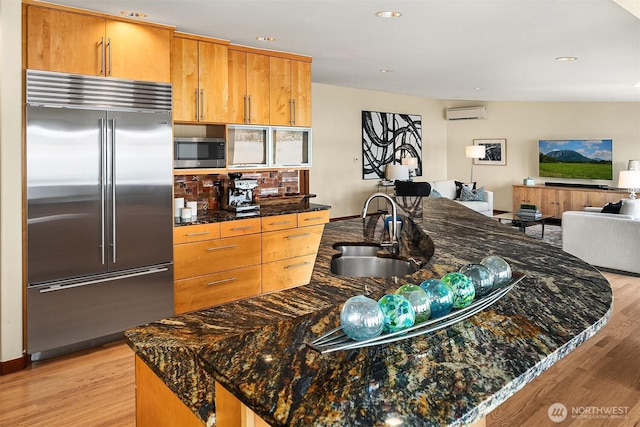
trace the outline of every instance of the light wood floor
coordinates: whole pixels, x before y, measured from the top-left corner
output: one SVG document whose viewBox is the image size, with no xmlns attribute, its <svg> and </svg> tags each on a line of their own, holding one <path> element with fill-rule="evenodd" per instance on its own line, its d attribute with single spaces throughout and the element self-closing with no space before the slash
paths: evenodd
<svg viewBox="0 0 640 427">
<path fill-rule="evenodd" d="M 512 397 L 487 417 L 487 426 L 640 426 L 640 320 L 640 278 L 606 273 L 614 291 L 614 314 L 604 329 Z M 45 426 L 49 427 L 86 426 L 135 426 L 135 385 L 133 352 L 122 342 L 96 349 L 33 364 L 28 369 L 0 377 L 0 426 Z M 572 408 L 583 410 L 606 410 L 613 407 L 628 409 L 625 418 L 574 419 L 571 415 Z M 569 417 L 559 425 L 551 422 L 546 413 L 552 403 L 563 403 L 569 412 Z"/>
</svg>

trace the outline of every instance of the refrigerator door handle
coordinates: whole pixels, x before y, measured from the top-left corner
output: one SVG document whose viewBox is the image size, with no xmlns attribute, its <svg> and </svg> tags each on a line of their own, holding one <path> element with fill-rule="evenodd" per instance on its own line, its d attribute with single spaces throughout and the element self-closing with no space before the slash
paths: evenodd
<svg viewBox="0 0 640 427">
<path fill-rule="evenodd" d="M 79 287 L 100 283 L 136 277 L 168 271 L 168 267 L 162 267 L 160 268 L 154 268 L 142 271 L 110 277 L 106 277 L 74 283 L 66 284 L 54 284 L 40 290 L 39 293 L 46 293 Z"/>
<path fill-rule="evenodd" d="M 116 134 L 115 136 L 116 128 L 116 119 L 111 119 L 111 159 L 111 166 L 110 170 L 111 174 L 111 200 L 112 204 L 111 209 L 112 240 L 111 244 L 112 250 L 112 263 L 116 264 L 116 228 L 117 230 L 116 221 L 116 173 L 115 169 L 116 149 Z"/>
<path fill-rule="evenodd" d="M 100 190 L 101 222 L 101 241 L 100 245 L 101 253 L 101 264 L 105 266 L 105 203 L 106 205 L 105 197 L 106 173 L 106 150 L 107 136 L 105 118 L 100 118 L 100 144 L 101 142 L 100 151 L 100 184 L 101 192 Z"/>
</svg>

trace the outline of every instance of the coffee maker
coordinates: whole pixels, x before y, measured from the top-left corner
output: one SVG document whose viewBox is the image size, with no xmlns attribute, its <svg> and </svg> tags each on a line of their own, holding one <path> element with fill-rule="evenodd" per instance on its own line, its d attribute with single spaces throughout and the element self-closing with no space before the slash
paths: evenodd
<svg viewBox="0 0 640 427">
<path fill-rule="evenodd" d="M 239 213 L 255 213 L 260 209 L 260 205 L 253 203 L 253 195 L 254 189 L 258 187 L 258 181 L 255 179 L 242 179 L 242 173 L 229 173 L 229 180 L 227 184 L 227 196 L 224 202 L 223 208 L 226 210 L 233 211 Z"/>
</svg>

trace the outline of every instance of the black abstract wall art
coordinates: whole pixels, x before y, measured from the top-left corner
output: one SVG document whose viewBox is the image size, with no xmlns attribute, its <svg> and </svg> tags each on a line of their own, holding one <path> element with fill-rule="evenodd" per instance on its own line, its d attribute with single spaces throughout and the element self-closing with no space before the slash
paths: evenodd
<svg viewBox="0 0 640 427">
<path fill-rule="evenodd" d="M 415 175 L 422 176 L 422 130 L 421 115 L 416 115 L 367 111 L 362 111 L 362 137 L 363 179 L 383 179 L 386 164 L 401 164 L 402 158 L 413 157 L 418 158 L 418 165 Z"/>
</svg>

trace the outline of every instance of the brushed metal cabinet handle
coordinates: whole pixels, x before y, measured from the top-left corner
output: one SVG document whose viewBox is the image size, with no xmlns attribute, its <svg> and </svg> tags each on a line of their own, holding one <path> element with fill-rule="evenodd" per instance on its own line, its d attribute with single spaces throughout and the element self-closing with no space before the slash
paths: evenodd
<svg viewBox="0 0 640 427">
<path fill-rule="evenodd" d="M 99 75 L 104 76 L 105 74 L 105 50 L 104 41 L 104 37 L 105 36 L 101 37 L 101 40 L 98 45 L 100 48 L 101 62 L 101 66 Z"/>
<path fill-rule="evenodd" d="M 111 49 L 110 38 L 108 38 L 107 46 L 108 50 L 108 75 L 111 76 L 112 74 L 112 60 Z"/>
<path fill-rule="evenodd" d="M 305 218 L 304 221 L 314 221 L 321 220 L 324 218 L 322 217 L 311 217 L 309 218 Z"/>
<path fill-rule="evenodd" d="M 204 120 L 204 91 L 205 90 L 201 89 L 200 94 L 200 100 L 201 104 L 200 109 L 200 119 L 203 120 Z"/>
<path fill-rule="evenodd" d="M 207 247 L 206 251 L 213 251 L 227 249 L 231 249 L 237 247 L 237 245 L 226 245 L 228 246 L 224 246 L 208 248 Z"/>
<path fill-rule="evenodd" d="M 254 227 L 252 226 L 244 226 L 240 227 L 234 227 L 230 229 L 233 231 L 241 231 L 251 229 Z"/>
<path fill-rule="evenodd" d="M 312 263 L 309 262 L 304 262 L 295 264 L 288 265 L 284 268 L 286 269 L 295 268 L 303 267 L 308 265 Z"/>
<path fill-rule="evenodd" d="M 209 282 L 204 285 L 206 286 L 210 286 L 219 284 L 224 283 L 232 282 L 237 280 L 237 278 L 233 277 L 234 278 L 221 279 L 221 280 Z"/>
<path fill-rule="evenodd" d="M 199 101 L 198 94 L 198 90 L 196 87 L 195 92 L 195 104 L 196 108 L 195 113 L 195 120 L 198 121 L 199 115 Z"/>
<path fill-rule="evenodd" d="M 185 236 L 189 237 L 193 236 L 197 236 L 210 234 L 210 232 L 206 231 L 201 232 L 189 233 L 185 234 Z"/>
<path fill-rule="evenodd" d="M 288 224 L 292 221 L 286 220 L 282 221 L 277 221 L 269 223 L 269 225 L 281 225 Z"/>
<path fill-rule="evenodd" d="M 286 239 L 290 239 L 304 237 L 311 235 L 311 233 L 310 233 L 306 232 L 308 233 L 303 233 L 292 235 L 287 236 Z"/>
</svg>

